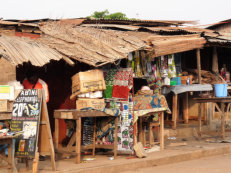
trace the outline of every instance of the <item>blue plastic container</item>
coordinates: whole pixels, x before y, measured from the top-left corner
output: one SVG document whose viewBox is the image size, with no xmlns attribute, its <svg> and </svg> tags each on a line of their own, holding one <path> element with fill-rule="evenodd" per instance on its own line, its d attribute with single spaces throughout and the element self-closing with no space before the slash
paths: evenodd
<svg viewBox="0 0 231 173">
<path fill-rule="evenodd" d="M 181 85 L 181 77 L 173 77 L 172 80 L 175 81 L 176 81 L 176 85 Z"/>
<path fill-rule="evenodd" d="M 215 96 L 218 97 L 227 97 L 227 86 L 229 85 L 225 84 L 214 84 L 215 90 Z"/>
</svg>

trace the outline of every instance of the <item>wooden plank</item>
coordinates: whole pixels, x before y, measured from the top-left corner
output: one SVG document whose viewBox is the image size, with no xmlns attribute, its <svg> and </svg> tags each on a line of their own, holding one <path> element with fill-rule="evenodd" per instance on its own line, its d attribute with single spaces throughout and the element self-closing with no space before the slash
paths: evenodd
<svg viewBox="0 0 231 173">
<path fill-rule="evenodd" d="M 81 159 L 81 117 L 79 117 L 76 121 L 76 152 L 77 154 L 76 159 L 76 163 L 80 163 Z"/>
<path fill-rule="evenodd" d="M 173 124 L 172 129 L 176 129 L 177 117 L 177 106 L 178 102 L 177 104 L 178 100 L 178 95 L 177 94 L 173 94 L 172 109 L 172 118 Z"/>
<path fill-rule="evenodd" d="M 196 49 L 197 63 L 198 77 L 198 83 L 201 84 L 201 62 L 200 53 L 200 49 Z"/>
<path fill-rule="evenodd" d="M 0 112 L 0 120 L 11 120 L 12 114 L 12 112 Z"/>
<path fill-rule="evenodd" d="M 44 154 L 45 156 L 48 152 L 51 157 L 52 170 L 55 171 L 56 171 L 55 155 L 53 142 L 52 138 L 50 125 L 48 113 L 46 100 L 44 99 L 42 99 L 42 109 L 40 121 L 45 122 L 47 123 L 43 124 L 40 124 L 39 143 L 38 147 L 39 149 L 40 154 L 42 155 Z M 43 92 L 42 90 L 43 97 L 41 98 L 45 98 L 44 90 Z"/>
<path fill-rule="evenodd" d="M 55 110 L 54 113 L 54 118 L 65 119 L 78 119 L 80 117 L 99 117 L 112 116 L 114 115 L 109 115 L 104 112 L 96 110 L 85 111 L 77 110 L 69 111 L 71 110 Z"/>
<path fill-rule="evenodd" d="M 39 152 L 36 152 L 35 159 L 34 157 L 32 169 L 32 173 L 37 173 L 38 169 L 39 157 Z"/>
<path fill-rule="evenodd" d="M 189 120 L 188 111 L 188 93 L 187 91 L 184 95 L 183 104 L 183 113 L 184 123 L 187 124 L 188 124 L 188 118 Z"/>
</svg>

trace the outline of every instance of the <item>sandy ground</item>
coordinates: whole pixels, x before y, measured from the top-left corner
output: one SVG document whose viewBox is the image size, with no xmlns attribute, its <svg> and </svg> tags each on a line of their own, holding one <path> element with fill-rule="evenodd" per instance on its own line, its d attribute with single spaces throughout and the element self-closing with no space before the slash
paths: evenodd
<svg viewBox="0 0 231 173">
<path fill-rule="evenodd" d="M 181 162 L 179 163 L 171 164 L 160 166 L 151 167 L 140 169 L 133 170 L 131 171 L 126 171 L 122 173 L 154 173 L 152 172 L 159 173 L 227 173 L 231 172 L 231 154 L 226 154 L 228 155 L 224 155 L 212 157 L 203 158 L 195 160 Z"/>
</svg>

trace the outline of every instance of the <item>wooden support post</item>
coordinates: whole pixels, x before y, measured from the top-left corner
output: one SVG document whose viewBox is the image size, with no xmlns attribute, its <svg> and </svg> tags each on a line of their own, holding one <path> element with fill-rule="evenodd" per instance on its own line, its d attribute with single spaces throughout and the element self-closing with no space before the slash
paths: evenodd
<svg viewBox="0 0 231 173">
<path fill-rule="evenodd" d="M 146 135 L 145 126 L 143 126 L 142 131 L 142 138 L 143 136 L 142 140 L 143 146 L 146 147 Z"/>
<path fill-rule="evenodd" d="M 161 112 L 160 121 L 160 149 L 163 150 L 164 148 L 164 112 Z"/>
<path fill-rule="evenodd" d="M 77 155 L 76 158 L 76 162 L 77 164 L 80 163 L 81 159 L 81 117 L 79 117 L 76 121 L 76 151 Z"/>
<path fill-rule="evenodd" d="M 8 165 L 9 163 L 8 168 L 8 173 L 13 173 L 14 165 L 13 167 L 14 164 L 12 160 L 12 143 L 11 142 L 7 145 L 9 145 L 8 148 Z"/>
<path fill-rule="evenodd" d="M 93 144 L 93 150 L 92 153 L 94 157 L 95 155 L 95 151 L 96 137 L 96 117 L 94 117 L 94 121 L 93 134 L 93 142 L 92 140 Z"/>
<path fill-rule="evenodd" d="M 204 103 L 204 124 L 207 125 L 208 125 L 208 104 L 210 103 Z"/>
<path fill-rule="evenodd" d="M 26 169 L 29 170 L 29 165 L 28 158 L 25 158 L 26 165 Z"/>
<path fill-rule="evenodd" d="M 149 145 L 151 148 L 154 142 L 153 133 L 153 128 L 151 124 L 151 122 L 149 122 L 149 130 L 148 128 L 149 132 Z"/>
<path fill-rule="evenodd" d="M 219 72 L 218 67 L 218 61 L 217 48 L 215 47 L 213 47 L 213 53 L 212 66 L 212 71 L 216 72 L 217 74 Z"/>
<path fill-rule="evenodd" d="M 221 113 L 222 111 L 221 118 L 221 134 L 223 141 L 225 138 L 225 103 L 221 103 Z"/>
<path fill-rule="evenodd" d="M 39 152 L 36 152 L 35 157 L 33 161 L 32 173 L 37 173 L 38 169 L 39 157 Z"/>
<path fill-rule="evenodd" d="M 176 129 L 177 117 L 177 109 L 178 95 L 177 94 L 173 94 L 172 109 L 172 118 L 173 124 L 172 129 Z"/>
<path fill-rule="evenodd" d="M 115 128 L 114 141 L 114 160 L 117 156 L 117 141 L 118 127 L 118 117 L 116 117 L 115 120 Z"/>
<path fill-rule="evenodd" d="M 187 124 L 188 124 L 188 93 L 187 91 L 184 95 L 183 104 L 183 113 L 184 123 Z"/>
<path fill-rule="evenodd" d="M 59 144 L 59 119 L 55 119 L 55 148 L 56 150 L 60 147 L 58 146 Z"/>
<path fill-rule="evenodd" d="M 198 83 L 201 84 L 201 62 L 200 53 L 200 49 L 197 49 L 196 51 L 197 59 L 197 63 L 198 77 Z"/>
<path fill-rule="evenodd" d="M 199 126 L 198 133 L 198 137 L 200 141 L 201 138 L 202 124 L 201 121 L 201 103 L 198 103 L 198 128 Z"/>
</svg>

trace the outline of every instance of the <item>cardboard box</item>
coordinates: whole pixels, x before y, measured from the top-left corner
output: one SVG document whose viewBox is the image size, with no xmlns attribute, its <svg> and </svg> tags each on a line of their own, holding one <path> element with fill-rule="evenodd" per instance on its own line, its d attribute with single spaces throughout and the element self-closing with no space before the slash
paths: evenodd
<svg viewBox="0 0 231 173">
<path fill-rule="evenodd" d="M 13 86 L 5 85 L 0 85 L 0 99 L 3 100 L 14 100 L 14 87 Z"/>
<path fill-rule="evenodd" d="M 192 75 L 188 75 L 190 76 L 181 76 L 181 84 L 186 85 L 187 83 L 187 79 L 190 78 L 190 86 L 192 83 Z"/>
<path fill-rule="evenodd" d="M 13 101 L 5 100 L 0 100 L 0 112 L 3 112 L 12 111 L 13 107 Z"/>
<path fill-rule="evenodd" d="M 88 108 L 91 107 L 95 109 L 104 109 L 105 107 L 105 100 L 103 99 L 93 99 L 79 98 L 76 102 L 76 109 L 79 110 L 84 108 Z"/>
<path fill-rule="evenodd" d="M 106 87 L 104 79 L 103 71 L 97 69 L 95 70 L 91 70 L 84 72 L 80 72 L 73 76 L 72 79 L 72 95 L 76 96 L 80 94 L 87 93 L 95 91 L 99 91 L 107 89 L 106 88 Z"/>
</svg>

